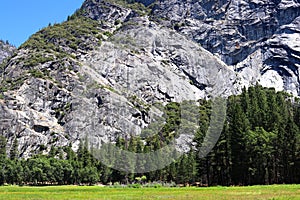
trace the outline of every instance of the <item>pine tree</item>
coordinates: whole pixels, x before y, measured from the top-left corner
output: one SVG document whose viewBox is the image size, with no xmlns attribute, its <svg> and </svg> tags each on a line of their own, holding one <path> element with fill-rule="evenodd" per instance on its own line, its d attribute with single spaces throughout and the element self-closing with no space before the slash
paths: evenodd
<svg viewBox="0 0 300 200">
<path fill-rule="evenodd" d="M 231 176 L 233 183 L 237 185 L 245 183 L 247 178 L 247 154 L 245 150 L 245 134 L 250 128 L 249 122 L 245 114 L 242 110 L 238 97 L 229 98 L 228 114 L 227 121 L 229 124 L 228 131 L 232 132 L 231 133 L 230 145 L 231 149 L 231 159 L 232 163 L 231 170 Z"/>
<path fill-rule="evenodd" d="M 0 160 L 2 160 L 6 158 L 6 143 L 7 145 L 6 138 L 5 137 L 1 135 L 0 138 Z"/>
<path fill-rule="evenodd" d="M 13 160 L 17 159 L 19 157 L 18 146 L 18 142 L 17 138 L 15 138 L 11 147 L 10 152 L 10 159 Z"/>
<path fill-rule="evenodd" d="M 50 158 L 54 158 L 57 154 L 57 148 L 56 147 L 52 145 L 48 154 L 49 159 Z"/>
</svg>

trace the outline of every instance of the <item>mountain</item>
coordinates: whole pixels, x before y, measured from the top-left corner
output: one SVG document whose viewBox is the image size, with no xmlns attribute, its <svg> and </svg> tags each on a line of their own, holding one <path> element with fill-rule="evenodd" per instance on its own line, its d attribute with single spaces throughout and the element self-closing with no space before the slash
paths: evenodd
<svg viewBox="0 0 300 200">
<path fill-rule="evenodd" d="M 252 1 L 248 3 L 241 1 L 179 1 L 175 0 L 161 1 L 142 0 L 137 2 L 127 2 L 120 0 L 86 0 L 80 9 L 65 22 L 44 28 L 29 38 L 5 64 L 1 70 L 0 103 L 0 131 L 8 140 L 9 147 L 13 144 L 14 138 L 18 138 L 20 155 L 26 158 L 39 151 L 48 152 L 52 145 L 63 146 L 71 144 L 73 149 L 77 149 L 81 139 L 87 139 L 93 147 L 100 147 L 104 142 L 115 141 L 119 137 L 129 137 L 140 135 L 143 129 L 151 124 L 156 117 L 162 115 L 159 105 L 164 106 L 171 102 L 181 102 L 220 95 L 227 96 L 240 93 L 243 87 L 259 83 L 299 95 L 299 2 L 289 1 Z M 180 137 L 177 142 L 182 143 Z"/>
</svg>

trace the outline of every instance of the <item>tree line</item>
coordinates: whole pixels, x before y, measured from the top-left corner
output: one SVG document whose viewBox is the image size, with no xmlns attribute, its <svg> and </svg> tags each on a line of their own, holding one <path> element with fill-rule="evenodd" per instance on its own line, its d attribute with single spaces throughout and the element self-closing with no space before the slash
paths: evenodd
<svg viewBox="0 0 300 200">
<path fill-rule="evenodd" d="M 99 163 L 81 143 L 77 153 L 74 152 L 70 146 L 59 148 L 52 146 L 50 152 L 46 155 L 38 154 L 28 159 L 24 159 L 18 158 L 17 142 L 15 141 L 10 151 L 10 157 L 6 155 L 5 147 L 6 141 L 3 135 L 0 139 L 0 185 L 7 184 L 16 184 L 21 185 L 25 184 L 34 185 L 44 185 L 55 184 L 59 185 L 82 184 L 93 184 L 99 181 L 99 172 L 101 171 Z"/>
<path fill-rule="evenodd" d="M 300 183 L 300 104 L 299 100 L 284 92 L 276 92 L 274 89 L 266 88 L 256 85 L 255 87 L 251 87 L 247 90 L 244 88 L 241 95 L 228 97 L 227 116 L 221 136 L 217 144 L 211 153 L 206 158 L 198 160 L 198 176 L 210 185 L 243 185 L 266 184 Z"/>
<path fill-rule="evenodd" d="M 163 160 L 136 160 L 130 164 L 132 171 L 122 172 L 107 166 L 94 156 L 93 149 L 88 147 L 87 142 L 81 141 L 77 152 L 72 151 L 71 146 L 63 147 L 52 147 L 47 155 L 38 154 L 28 159 L 19 158 L 17 138 L 13 143 L 9 155 L 6 155 L 6 139 L 2 136 L 0 140 L 0 184 L 30 184 L 34 185 L 45 184 L 93 184 L 99 182 L 105 184 L 117 182 L 126 183 L 136 182 L 137 177 L 147 177 L 147 181 L 174 182 L 178 184 L 188 184 L 199 183 L 205 185 L 243 185 L 266 184 L 300 183 L 300 101 L 284 92 L 277 92 L 273 89 L 265 88 L 257 85 L 244 90 L 240 95 L 230 96 L 227 101 L 227 110 L 226 117 L 222 132 L 218 141 L 211 152 L 203 158 L 199 158 L 199 150 L 203 144 L 203 140 L 207 133 L 212 113 L 212 102 L 208 100 L 199 100 L 198 110 L 199 114 L 199 127 L 196 132 L 194 140 L 190 145 L 190 151 L 162 169 L 145 173 L 135 174 L 133 170 L 148 165 L 158 165 Z M 158 133 L 146 138 L 141 137 L 117 138 L 116 145 L 121 149 L 138 153 L 147 153 L 155 151 L 167 145 L 179 135 L 179 126 L 183 126 L 180 117 L 181 105 L 177 103 L 170 103 L 165 107 L 167 119 L 165 124 Z M 131 162 L 122 157 L 114 162 Z M 120 152 L 113 156 L 122 156 Z"/>
</svg>

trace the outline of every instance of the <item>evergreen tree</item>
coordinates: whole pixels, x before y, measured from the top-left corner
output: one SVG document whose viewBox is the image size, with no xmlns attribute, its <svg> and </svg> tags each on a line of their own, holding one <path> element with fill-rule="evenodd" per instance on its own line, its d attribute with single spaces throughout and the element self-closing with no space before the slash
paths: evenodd
<svg viewBox="0 0 300 200">
<path fill-rule="evenodd" d="M 249 127 L 249 122 L 245 114 L 242 110 L 238 97 L 229 98 L 228 112 L 227 116 L 227 121 L 229 124 L 228 130 L 231 134 L 230 142 L 231 152 L 231 157 L 230 159 L 232 163 L 231 170 L 231 179 L 235 185 L 241 184 L 246 182 L 247 176 L 247 154 L 245 150 L 245 133 L 249 130 L 250 126 Z"/>
<path fill-rule="evenodd" d="M 6 138 L 4 136 L 0 135 L 0 160 L 2 160 L 6 158 L 6 143 L 7 145 Z"/>
<path fill-rule="evenodd" d="M 18 142 L 17 138 L 15 138 L 11 147 L 10 152 L 10 159 L 13 160 L 17 159 L 19 157 L 18 146 Z"/>
</svg>

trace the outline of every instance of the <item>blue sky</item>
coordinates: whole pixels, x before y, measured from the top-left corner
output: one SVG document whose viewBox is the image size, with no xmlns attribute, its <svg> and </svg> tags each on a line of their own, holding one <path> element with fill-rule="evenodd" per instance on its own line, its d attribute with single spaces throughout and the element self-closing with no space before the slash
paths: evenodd
<svg viewBox="0 0 300 200">
<path fill-rule="evenodd" d="M 28 39 L 31 35 L 44 27 L 48 26 L 49 23 L 59 23 L 66 20 L 68 15 L 73 14 L 76 9 L 80 8 L 84 0 L 2 0 L 0 4 L 0 39 L 4 40 L 4 41 L 8 40 L 12 44 L 18 47 L 20 45 Z"/>
</svg>

